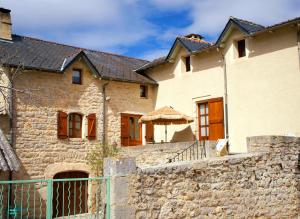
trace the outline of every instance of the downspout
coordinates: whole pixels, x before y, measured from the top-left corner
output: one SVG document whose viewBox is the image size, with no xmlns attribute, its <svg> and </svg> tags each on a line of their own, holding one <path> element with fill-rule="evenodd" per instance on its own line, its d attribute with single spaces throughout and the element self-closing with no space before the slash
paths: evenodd
<svg viewBox="0 0 300 219">
<path fill-rule="evenodd" d="M 108 83 L 104 83 L 102 87 L 102 99 L 103 103 L 102 114 L 103 121 L 102 126 L 103 124 L 102 131 L 103 129 L 102 136 L 102 144 L 105 144 L 106 142 L 106 86 L 110 83 L 106 82 Z"/>
<path fill-rule="evenodd" d="M 299 69 L 300 67 L 300 23 L 297 23 L 297 40 L 298 54 L 299 58 L 298 56 L 299 64 Z"/>
<path fill-rule="evenodd" d="M 224 84 L 224 114 L 225 120 L 224 118 L 225 126 L 225 138 L 228 139 L 229 137 L 228 117 L 228 96 L 227 79 L 227 72 L 226 59 L 224 55 L 218 46 L 217 50 L 221 55 L 223 64 L 223 68 Z"/>
<path fill-rule="evenodd" d="M 14 148 L 14 138 L 15 140 L 13 124 L 14 116 L 14 94 L 13 90 L 14 86 L 13 79 L 12 79 L 10 74 L 8 75 L 9 79 L 9 87 L 8 91 L 9 101 L 9 107 L 8 105 L 9 111 L 9 123 L 10 137 L 9 142 L 12 148 Z M 13 203 L 12 194 L 12 184 L 9 184 L 10 193 L 9 196 L 10 197 L 8 201 L 11 207 Z M 11 169 L 9 172 L 8 180 L 11 181 L 13 180 L 13 172 Z"/>
</svg>

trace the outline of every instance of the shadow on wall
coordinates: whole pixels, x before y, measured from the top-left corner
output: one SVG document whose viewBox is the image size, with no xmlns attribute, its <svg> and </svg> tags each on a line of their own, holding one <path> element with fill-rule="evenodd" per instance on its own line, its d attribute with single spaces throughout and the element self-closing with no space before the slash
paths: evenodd
<svg viewBox="0 0 300 219">
<path fill-rule="evenodd" d="M 174 142 L 184 142 L 193 141 L 197 138 L 196 137 L 193 132 L 190 125 L 188 126 L 184 129 L 179 131 L 174 132 L 174 133 L 171 140 L 169 141 Z"/>
</svg>

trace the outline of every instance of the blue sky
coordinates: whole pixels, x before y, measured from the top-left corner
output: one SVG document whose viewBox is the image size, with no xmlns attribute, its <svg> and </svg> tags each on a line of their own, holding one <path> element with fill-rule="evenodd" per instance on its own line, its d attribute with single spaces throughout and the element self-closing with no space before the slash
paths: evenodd
<svg viewBox="0 0 300 219">
<path fill-rule="evenodd" d="M 228 20 L 229 16 L 233 16 L 253 21 L 263 25 L 271 25 L 282 21 L 300 16 L 300 0 L 198 0 L 194 1 L 186 0 L 62 0 L 0 0 L 1 6 L 12 10 L 13 32 L 19 34 L 86 48 L 115 53 L 151 60 L 167 54 L 176 36 L 191 33 L 198 33 L 204 36 L 207 41 L 214 42 Z"/>
</svg>

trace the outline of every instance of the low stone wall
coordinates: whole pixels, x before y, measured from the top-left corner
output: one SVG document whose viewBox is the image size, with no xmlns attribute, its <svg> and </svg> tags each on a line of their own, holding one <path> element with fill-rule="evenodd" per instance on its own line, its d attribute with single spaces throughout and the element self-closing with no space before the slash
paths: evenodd
<svg viewBox="0 0 300 219">
<path fill-rule="evenodd" d="M 110 166 L 106 161 L 104 174 L 112 176 L 111 193 L 111 199 L 112 218 L 240 218 L 299 218 L 299 199 L 298 158 L 300 151 L 300 138 L 276 136 L 267 136 L 265 137 L 253 137 L 248 139 L 250 153 L 190 162 L 183 162 L 144 168 L 136 168 L 134 159 L 116 160 L 110 160 Z"/>
<path fill-rule="evenodd" d="M 157 165 L 163 164 L 167 163 L 168 159 L 168 158 L 172 158 L 179 152 L 180 152 L 188 147 L 194 143 L 195 142 L 177 142 L 173 143 L 153 144 L 150 144 L 142 146 L 138 146 L 122 147 L 120 153 L 121 157 L 134 157 L 136 160 L 136 164 L 137 166 L 142 168 Z M 216 152 L 211 148 L 215 146 L 216 142 L 214 141 L 207 141 L 206 144 L 207 157 L 214 157 L 216 153 Z"/>
<path fill-rule="evenodd" d="M 138 146 L 122 147 L 120 153 L 122 157 L 135 157 L 137 166 L 140 167 L 144 167 L 162 164 L 167 163 L 168 159 L 174 157 L 177 153 L 178 152 L 183 150 L 192 144 L 194 142 L 180 142 L 176 143 L 172 143 L 154 144 L 150 144 L 142 146 Z"/>
</svg>

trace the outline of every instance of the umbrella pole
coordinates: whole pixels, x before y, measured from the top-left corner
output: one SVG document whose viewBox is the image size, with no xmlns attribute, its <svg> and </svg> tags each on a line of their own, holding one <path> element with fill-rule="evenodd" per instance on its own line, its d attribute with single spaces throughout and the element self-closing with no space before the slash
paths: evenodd
<svg viewBox="0 0 300 219">
<path fill-rule="evenodd" d="M 165 125 L 165 142 L 167 142 L 167 125 Z"/>
</svg>

